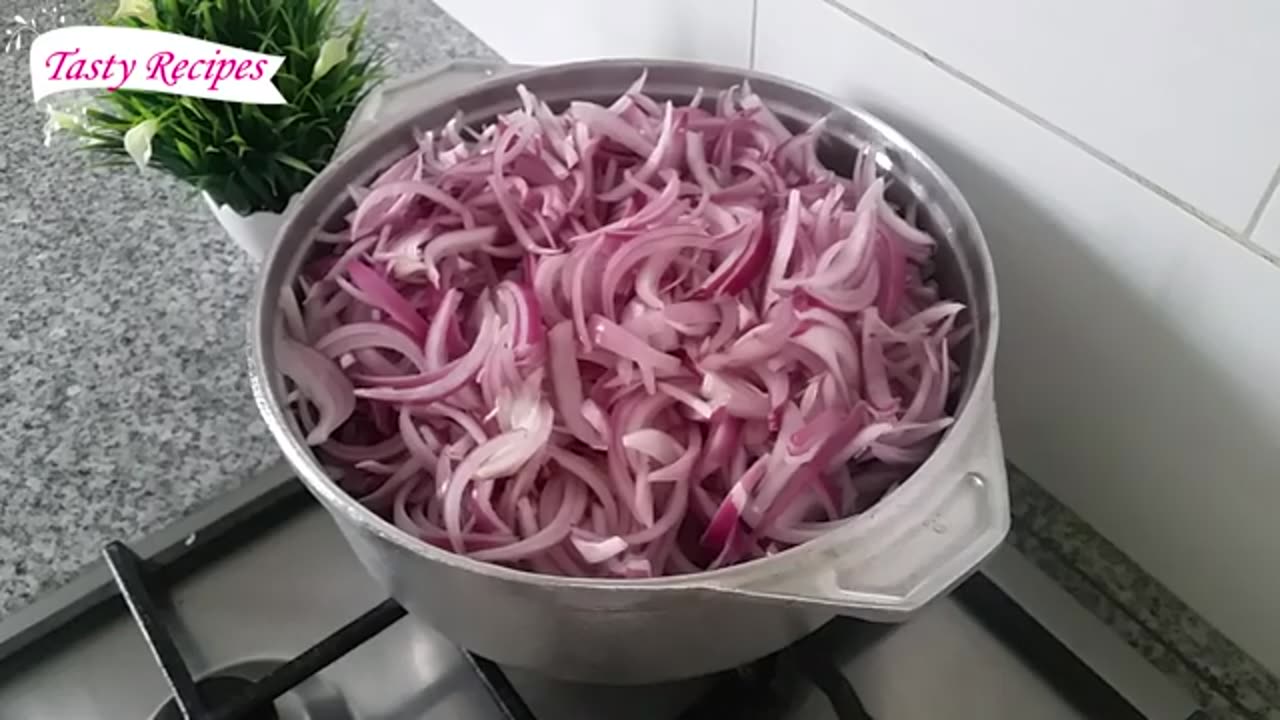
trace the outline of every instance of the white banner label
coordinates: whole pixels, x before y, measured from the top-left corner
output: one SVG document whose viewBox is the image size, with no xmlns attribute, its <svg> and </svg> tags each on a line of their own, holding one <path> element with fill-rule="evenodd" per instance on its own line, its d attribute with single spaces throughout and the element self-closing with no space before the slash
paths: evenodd
<svg viewBox="0 0 1280 720">
<path fill-rule="evenodd" d="M 285 100 L 271 81 L 285 59 L 162 31 L 116 27 L 73 26 L 48 31 L 37 36 L 31 45 L 30 64 L 33 93 L 36 101 L 56 92 L 90 88 L 142 90 L 253 104 L 286 104 Z"/>
</svg>

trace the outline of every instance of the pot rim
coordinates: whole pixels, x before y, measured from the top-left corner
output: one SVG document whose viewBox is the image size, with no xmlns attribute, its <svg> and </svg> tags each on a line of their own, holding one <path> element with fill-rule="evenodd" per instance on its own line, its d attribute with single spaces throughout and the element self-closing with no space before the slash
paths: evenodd
<svg viewBox="0 0 1280 720">
<path fill-rule="evenodd" d="M 955 216 L 948 218 L 970 235 L 976 250 L 974 271 L 988 290 L 985 336 L 981 354 L 972 358 L 979 366 L 955 413 L 955 419 L 928 458 L 905 479 L 895 495 L 925 473 L 948 462 L 959 450 L 973 426 L 988 416 L 999 327 L 994 266 L 984 235 L 968 203 L 953 182 L 933 160 L 892 126 L 865 110 L 806 85 L 763 72 L 703 62 L 633 58 L 582 61 L 538 67 L 501 74 L 389 120 L 383 127 L 356 141 L 330 163 L 295 201 L 258 275 L 249 322 L 249 358 L 251 387 L 261 415 L 299 479 L 341 520 L 345 520 L 413 555 L 460 569 L 532 587 L 573 588 L 590 591 L 657 592 L 675 590 L 726 590 L 759 583 L 761 579 L 789 575 L 806 565 L 801 556 L 823 555 L 836 547 L 885 506 L 888 496 L 838 529 L 774 555 L 695 574 L 649 578 L 581 578 L 538 573 L 477 560 L 429 544 L 408 534 L 357 501 L 330 478 L 296 430 L 268 355 L 276 321 L 277 303 L 266 299 L 288 283 L 276 279 L 291 258 L 280 253 L 286 236 L 313 232 L 300 221 L 308 210 L 323 210 L 328 199 L 319 195 L 327 180 L 338 174 L 343 161 L 392 136 L 400 136 L 414 128 L 414 119 L 430 109 L 457 103 L 459 99 L 500 86 L 512 86 L 558 73 L 595 69 L 632 69 L 636 75 L 649 68 L 710 72 L 776 85 L 831 105 L 867 124 L 890 141 L 893 150 L 907 155 L 924 169 L 931 183 L 954 204 Z"/>
</svg>

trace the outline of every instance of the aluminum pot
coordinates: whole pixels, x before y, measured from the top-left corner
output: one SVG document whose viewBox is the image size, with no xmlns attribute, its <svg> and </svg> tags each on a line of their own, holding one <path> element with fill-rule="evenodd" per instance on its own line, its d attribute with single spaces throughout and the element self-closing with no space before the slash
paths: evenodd
<svg viewBox="0 0 1280 720">
<path fill-rule="evenodd" d="M 263 418 L 301 479 L 324 505 L 368 571 L 413 615 L 461 645 L 493 660 L 568 679 L 617 684 L 647 683 L 709 673 L 747 662 L 788 645 L 838 613 L 876 621 L 902 620 L 962 580 L 1001 542 L 1009 526 L 1007 487 L 993 397 L 993 371 L 998 325 L 997 299 L 991 259 L 978 223 L 954 185 L 931 160 L 883 121 L 811 89 L 760 73 L 685 62 L 624 60 L 588 62 L 526 70 L 496 77 L 443 100 L 424 103 L 352 145 L 320 175 L 297 201 L 266 261 L 257 287 L 250 331 L 253 388 Z M 937 277 L 946 293 L 966 300 L 975 330 L 957 354 L 964 375 L 954 423 L 928 459 L 907 481 L 839 530 L 776 555 L 721 570 L 671 578 L 606 580 L 552 577 L 475 561 L 423 543 L 401 531 L 352 499 L 330 479 L 306 443 L 289 408 L 272 347 L 280 293 L 289 286 L 311 249 L 313 232 L 351 210 L 347 187 L 367 180 L 413 147 L 412 131 L 440 126 L 459 112 L 466 123 L 481 123 L 519 106 L 515 87 L 522 83 L 555 107 L 574 99 L 611 101 L 644 71 L 649 71 L 646 91 L 658 98 L 688 101 L 700 86 L 712 92 L 747 80 L 785 123 L 800 128 L 824 116 L 829 120 L 819 153 L 831 168 L 851 168 L 856 148 L 871 142 L 881 172 L 894 178 L 891 200 L 919 202 L 920 224 L 938 239 Z"/>
</svg>

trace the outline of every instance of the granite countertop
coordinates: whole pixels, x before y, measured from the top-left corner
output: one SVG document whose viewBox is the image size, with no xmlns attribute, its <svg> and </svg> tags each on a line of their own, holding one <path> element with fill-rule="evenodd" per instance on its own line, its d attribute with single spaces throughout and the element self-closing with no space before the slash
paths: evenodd
<svg viewBox="0 0 1280 720">
<path fill-rule="evenodd" d="M 111 539 L 139 537 L 167 525 L 211 498 L 240 484 L 277 459 L 276 449 L 253 405 L 245 371 L 245 312 L 255 269 L 219 228 L 200 199 L 161 172 L 94 169 L 65 142 L 43 147 L 43 111 L 31 102 L 25 45 L 0 54 L 0 264 L 6 270 L 0 293 L 4 331 L 0 335 L 0 408 L 0 618 L 66 582 Z M 390 47 L 393 72 L 405 72 L 454 58 L 497 56 L 441 11 L 425 0 L 368 0 L 370 33 Z M 88 23 L 77 5 L 19 0 L 5 14 L 36 19 L 45 30 L 65 11 L 67 25 Z"/>
</svg>

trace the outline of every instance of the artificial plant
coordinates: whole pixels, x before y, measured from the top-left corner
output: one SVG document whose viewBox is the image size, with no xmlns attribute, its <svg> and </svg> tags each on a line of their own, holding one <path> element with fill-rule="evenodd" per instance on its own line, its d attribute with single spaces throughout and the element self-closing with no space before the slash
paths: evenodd
<svg viewBox="0 0 1280 720">
<path fill-rule="evenodd" d="M 242 215 L 263 211 L 279 213 L 329 161 L 354 110 L 383 75 L 383 52 L 365 41 L 363 14 L 347 25 L 337 17 L 337 0 L 123 0 L 105 24 L 161 30 L 285 58 L 272 81 L 286 101 L 283 105 L 245 104 L 152 92 L 121 90 L 97 94 L 74 123 L 59 115 L 54 122 L 75 132 L 89 152 L 106 155 L 108 163 L 136 163 L 160 168 Z"/>
</svg>

